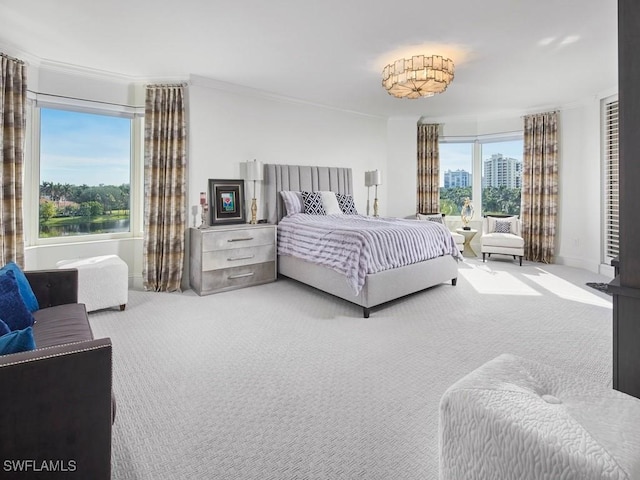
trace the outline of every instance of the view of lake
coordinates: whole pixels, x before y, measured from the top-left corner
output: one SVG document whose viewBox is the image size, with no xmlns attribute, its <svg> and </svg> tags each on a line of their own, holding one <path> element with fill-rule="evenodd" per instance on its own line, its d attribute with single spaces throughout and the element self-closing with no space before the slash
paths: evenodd
<svg viewBox="0 0 640 480">
<path fill-rule="evenodd" d="M 67 236 L 106 233 L 110 233 L 129 232 L 130 228 L 130 219 L 107 220 L 102 222 L 93 222 L 88 221 L 84 222 L 80 221 L 76 223 L 68 225 L 60 225 L 52 226 L 40 225 L 40 229 L 41 237 Z"/>
</svg>

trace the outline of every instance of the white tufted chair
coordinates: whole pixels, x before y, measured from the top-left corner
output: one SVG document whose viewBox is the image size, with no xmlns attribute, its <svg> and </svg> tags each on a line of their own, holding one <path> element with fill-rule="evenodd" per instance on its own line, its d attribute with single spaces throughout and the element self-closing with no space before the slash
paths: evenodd
<svg viewBox="0 0 640 480">
<path fill-rule="evenodd" d="M 551 367 L 511 355 L 503 354 L 464 377 L 449 388 L 441 398 L 439 431 L 440 447 L 440 480 L 459 480 L 512 479 L 527 480 L 550 479 L 577 480 L 640 480 L 640 400 L 599 384 L 594 384 Z"/>
<path fill-rule="evenodd" d="M 484 217 L 482 227 L 481 248 L 482 255 L 484 263 L 486 254 L 490 257 L 492 253 L 497 254 L 512 255 L 514 259 L 518 256 L 520 267 L 522 264 L 522 259 L 524 255 L 524 240 L 521 235 L 521 222 L 516 216 L 490 216 L 488 215 Z M 502 222 L 501 226 L 508 222 L 509 224 L 509 232 L 504 232 L 496 231 L 496 221 Z"/>
</svg>

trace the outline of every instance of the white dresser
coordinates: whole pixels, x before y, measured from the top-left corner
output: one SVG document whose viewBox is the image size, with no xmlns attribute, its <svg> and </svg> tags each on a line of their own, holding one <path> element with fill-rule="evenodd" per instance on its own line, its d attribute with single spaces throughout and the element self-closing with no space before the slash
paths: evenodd
<svg viewBox="0 0 640 480">
<path fill-rule="evenodd" d="M 267 224 L 243 224 L 237 225 L 214 226 L 204 229 L 190 228 L 190 285 L 200 295 L 204 295 L 275 281 L 277 273 L 276 256 L 276 226 Z"/>
</svg>

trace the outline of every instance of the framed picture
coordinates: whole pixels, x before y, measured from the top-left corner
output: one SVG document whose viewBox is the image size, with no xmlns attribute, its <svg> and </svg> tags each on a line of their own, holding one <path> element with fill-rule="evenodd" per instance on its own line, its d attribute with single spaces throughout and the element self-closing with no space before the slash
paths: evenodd
<svg viewBox="0 0 640 480">
<path fill-rule="evenodd" d="M 244 192 L 244 180 L 233 180 L 209 179 L 208 184 L 210 204 L 210 225 L 245 223 Z"/>
</svg>

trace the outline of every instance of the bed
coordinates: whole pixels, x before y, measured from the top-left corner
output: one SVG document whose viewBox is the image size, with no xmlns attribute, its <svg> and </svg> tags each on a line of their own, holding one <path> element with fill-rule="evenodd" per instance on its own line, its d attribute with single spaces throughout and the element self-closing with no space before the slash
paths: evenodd
<svg viewBox="0 0 640 480">
<path fill-rule="evenodd" d="M 278 274 L 296 280 L 343 299 L 362 307 L 364 317 L 369 318 L 371 309 L 390 301 L 448 281 L 455 287 L 457 280 L 457 253 L 443 255 L 396 268 L 367 274 L 361 287 L 356 294 L 344 274 L 322 265 L 318 265 L 291 255 L 278 255 Z M 287 215 L 280 193 L 282 191 L 331 191 L 344 194 L 352 194 L 352 171 L 348 168 L 266 164 L 264 173 L 265 191 L 265 203 L 268 223 L 277 224 Z"/>
</svg>

